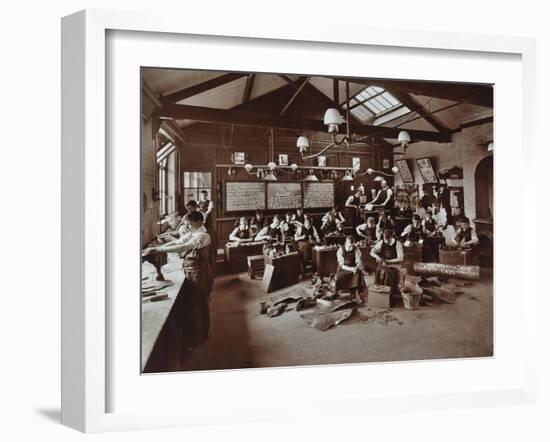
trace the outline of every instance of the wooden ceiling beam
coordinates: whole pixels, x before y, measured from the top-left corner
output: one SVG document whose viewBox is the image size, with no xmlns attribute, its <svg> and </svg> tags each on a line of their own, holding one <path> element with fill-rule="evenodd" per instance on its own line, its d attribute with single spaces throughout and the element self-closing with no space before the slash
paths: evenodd
<svg viewBox="0 0 550 442">
<path fill-rule="evenodd" d="M 180 101 L 193 96 L 237 80 L 248 75 L 245 73 L 228 73 L 206 81 L 180 90 L 170 94 L 164 95 L 159 97 L 162 103 L 176 103 Z"/>
<path fill-rule="evenodd" d="M 187 119 L 204 122 L 228 124 L 257 127 L 322 132 L 326 132 L 326 127 L 322 120 L 294 119 L 285 118 L 278 116 L 261 115 L 255 113 L 237 110 L 226 110 L 177 104 L 164 104 L 154 115 L 159 118 L 180 120 Z M 350 133 L 362 136 L 382 136 L 388 138 L 397 138 L 400 129 L 388 127 L 350 124 Z M 415 130 L 408 130 L 412 140 L 419 141 L 450 142 L 450 135 L 434 132 Z"/>
<path fill-rule="evenodd" d="M 308 83 L 311 77 L 308 77 L 310 76 L 304 78 L 300 86 L 295 90 L 295 92 L 283 108 L 280 113 L 280 116 L 282 116 L 294 101 L 303 89 Z"/>
<path fill-rule="evenodd" d="M 242 104 L 244 105 L 248 103 L 250 101 L 253 88 L 256 76 L 256 74 L 249 74 L 247 78 L 246 83 L 243 94 Z"/>
<path fill-rule="evenodd" d="M 425 120 L 433 127 L 440 132 L 449 132 L 449 128 L 442 123 L 438 120 L 428 111 L 413 97 L 410 94 L 395 90 L 391 88 L 386 89 L 409 109 L 413 112 L 415 112 Z"/>
<path fill-rule="evenodd" d="M 493 107 L 493 88 L 491 85 L 479 84 L 457 83 L 430 82 L 426 81 L 408 80 L 369 79 L 363 78 L 349 78 L 349 81 L 359 84 L 378 86 L 385 89 L 397 91 L 408 94 L 421 95 L 475 105 L 491 108 Z"/>
</svg>

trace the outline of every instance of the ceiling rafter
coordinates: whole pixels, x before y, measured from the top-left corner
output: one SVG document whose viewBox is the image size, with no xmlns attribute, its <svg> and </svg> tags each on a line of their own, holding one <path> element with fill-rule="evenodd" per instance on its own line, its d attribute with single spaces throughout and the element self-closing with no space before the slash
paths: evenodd
<svg viewBox="0 0 550 442">
<path fill-rule="evenodd" d="M 425 120 L 433 127 L 440 132 L 448 132 L 450 129 L 433 116 L 431 112 L 427 111 L 421 103 L 409 94 L 399 91 L 395 90 L 391 89 L 387 89 L 392 95 L 400 101 L 408 108 L 413 112 L 415 112 Z"/>
<path fill-rule="evenodd" d="M 243 93 L 243 97 L 242 102 L 243 105 L 248 103 L 250 101 L 253 88 L 256 77 L 256 74 L 249 74 L 247 78 Z"/>
<path fill-rule="evenodd" d="M 162 103 L 175 103 L 215 88 L 237 80 L 248 75 L 245 73 L 229 73 L 213 78 L 204 82 L 193 85 L 172 93 L 159 97 Z"/>
<path fill-rule="evenodd" d="M 387 89 L 415 95 L 421 95 L 480 106 L 493 108 L 493 86 L 486 84 L 457 83 L 435 82 L 412 80 L 366 79 L 360 78 L 349 78 L 349 81 L 359 84 L 378 86 Z"/>
<path fill-rule="evenodd" d="M 233 109 L 227 110 L 177 104 L 164 104 L 156 113 L 157 117 L 165 119 L 189 119 L 204 122 L 228 124 L 247 126 L 307 131 L 326 132 L 326 127 L 322 120 L 298 119 L 285 118 L 278 116 L 260 115 L 256 113 Z M 357 135 L 380 136 L 388 138 L 397 138 L 400 129 L 388 127 L 350 124 L 350 132 Z M 425 141 L 446 142 L 450 141 L 450 135 L 427 131 L 415 130 L 407 130 L 414 141 Z"/>
</svg>

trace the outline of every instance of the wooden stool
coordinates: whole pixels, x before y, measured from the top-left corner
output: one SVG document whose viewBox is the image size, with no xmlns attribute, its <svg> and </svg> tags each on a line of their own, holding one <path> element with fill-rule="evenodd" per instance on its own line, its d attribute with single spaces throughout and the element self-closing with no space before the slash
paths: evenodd
<svg viewBox="0 0 550 442">
<path fill-rule="evenodd" d="M 247 257 L 248 267 L 248 274 L 251 279 L 255 279 L 256 276 L 260 276 L 263 273 L 265 265 L 265 260 L 263 255 L 254 255 Z"/>
</svg>

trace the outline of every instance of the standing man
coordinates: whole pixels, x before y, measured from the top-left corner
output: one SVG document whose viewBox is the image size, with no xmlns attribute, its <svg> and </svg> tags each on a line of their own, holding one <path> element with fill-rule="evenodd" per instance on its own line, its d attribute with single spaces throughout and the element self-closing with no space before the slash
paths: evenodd
<svg viewBox="0 0 550 442">
<path fill-rule="evenodd" d="M 351 207 L 349 208 L 359 209 L 360 207 L 360 198 L 363 192 L 359 189 L 357 189 L 354 194 L 350 195 L 348 198 L 345 203 L 345 207 Z"/>
<path fill-rule="evenodd" d="M 189 303 L 187 311 L 191 336 L 189 336 L 192 346 L 196 346 L 205 342 L 209 335 L 210 320 L 209 307 L 209 301 L 214 279 L 214 272 L 209 257 L 211 246 L 211 238 L 204 227 L 202 214 L 196 211 L 188 214 L 187 219 L 189 226 L 189 233 L 169 244 L 145 249 L 143 253 L 144 256 L 154 253 L 177 253 L 182 255 L 182 267 L 186 278 L 177 296 L 183 296 Z"/>
<path fill-rule="evenodd" d="M 199 196 L 198 208 L 202 213 L 204 217 L 204 223 L 207 228 L 212 224 L 211 214 L 214 208 L 213 201 L 208 198 L 208 192 L 205 190 L 201 190 Z"/>
<path fill-rule="evenodd" d="M 381 181 L 381 188 L 378 192 L 374 198 L 369 204 L 374 205 L 383 206 L 384 209 L 391 209 L 394 207 L 393 198 L 393 191 L 390 189 L 386 180 Z"/>
</svg>

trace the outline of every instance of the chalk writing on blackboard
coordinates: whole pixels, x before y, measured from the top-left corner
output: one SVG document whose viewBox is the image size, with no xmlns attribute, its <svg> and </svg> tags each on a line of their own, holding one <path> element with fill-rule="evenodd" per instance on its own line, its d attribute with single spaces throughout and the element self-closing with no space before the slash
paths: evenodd
<svg viewBox="0 0 550 442">
<path fill-rule="evenodd" d="M 285 183 L 267 183 L 267 209 L 290 209 L 302 207 L 302 194 L 301 183 L 293 182 L 289 182 Z"/>
<path fill-rule="evenodd" d="M 304 208 L 317 208 L 334 207 L 334 182 L 320 183 L 311 182 L 313 183 L 303 182 L 304 190 Z"/>
<path fill-rule="evenodd" d="M 265 183 L 261 182 L 226 182 L 226 211 L 230 212 L 235 211 L 252 211 L 258 209 L 264 210 L 266 205 L 265 196 Z"/>
</svg>

